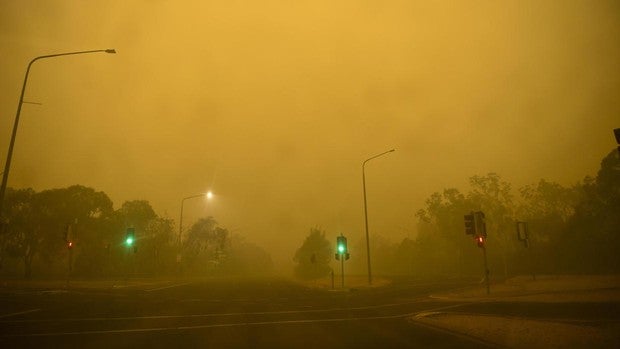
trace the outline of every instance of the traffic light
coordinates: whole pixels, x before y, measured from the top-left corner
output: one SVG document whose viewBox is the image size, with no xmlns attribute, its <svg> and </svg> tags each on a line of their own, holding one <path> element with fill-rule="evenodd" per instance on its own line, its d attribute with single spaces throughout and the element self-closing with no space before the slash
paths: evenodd
<svg viewBox="0 0 620 349">
<path fill-rule="evenodd" d="M 70 224 L 66 224 L 64 232 L 64 239 L 67 243 L 69 241 L 69 237 L 71 228 L 71 226 Z"/>
<path fill-rule="evenodd" d="M 337 237 L 337 250 L 339 254 L 343 254 L 347 252 L 347 238 L 341 235 Z"/>
<path fill-rule="evenodd" d="M 126 233 L 125 244 L 129 247 L 133 245 L 135 241 L 135 229 L 133 228 L 127 228 Z"/>
<path fill-rule="evenodd" d="M 66 224 L 64 232 L 64 240 L 68 249 L 72 249 L 74 245 L 72 240 L 73 240 L 72 228 L 71 224 Z"/>
<path fill-rule="evenodd" d="M 485 237 L 481 235 L 477 235 L 479 236 L 476 236 L 476 240 L 478 247 L 484 248 L 483 247 L 485 246 Z"/>
<path fill-rule="evenodd" d="M 485 237 L 486 239 L 487 235 L 486 228 L 485 216 L 483 212 L 479 211 L 478 211 L 474 213 L 475 219 L 474 219 L 476 227 L 476 233 Z"/>
<path fill-rule="evenodd" d="M 475 216 L 473 212 L 469 213 L 471 214 L 464 215 L 465 227 L 465 233 L 468 235 L 475 235 L 476 231 L 476 227 Z"/>
<path fill-rule="evenodd" d="M 342 235 L 337 237 L 337 244 L 336 248 L 337 252 L 335 256 L 336 260 L 341 260 L 339 259 L 344 258 L 344 260 L 348 260 L 350 256 L 348 252 L 347 243 L 347 238 Z"/>
<path fill-rule="evenodd" d="M 524 242 L 525 248 L 529 247 L 529 231 L 528 222 L 518 221 L 516 223 L 517 236 L 518 240 Z"/>
</svg>

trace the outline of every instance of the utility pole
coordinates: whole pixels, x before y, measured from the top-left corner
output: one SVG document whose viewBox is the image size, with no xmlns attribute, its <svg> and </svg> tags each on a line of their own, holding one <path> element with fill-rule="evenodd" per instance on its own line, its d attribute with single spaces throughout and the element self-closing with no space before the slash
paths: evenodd
<svg viewBox="0 0 620 349">
<path fill-rule="evenodd" d="M 368 217 L 366 187 L 365 166 L 367 162 L 371 160 L 381 156 L 395 151 L 395 149 L 390 150 L 371 157 L 362 162 L 363 182 L 363 187 L 364 209 L 365 227 L 367 258 L 368 282 L 369 285 L 372 285 L 371 260 L 370 254 L 369 239 Z"/>
</svg>

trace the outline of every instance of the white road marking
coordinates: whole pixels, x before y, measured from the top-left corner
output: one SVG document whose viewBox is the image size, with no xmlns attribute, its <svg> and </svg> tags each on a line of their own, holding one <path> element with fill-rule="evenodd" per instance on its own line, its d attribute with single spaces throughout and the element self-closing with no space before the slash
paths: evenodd
<svg viewBox="0 0 620 349">
<path fill-rule="evenodd" d="M 117 334 L 130 333 L 151 332 L 174 331 L 192 330 L 196 329 L 215 328 L 250 326 L 256 326 L 278 324 L 286 325 L 287 324 L 305 324 L 310 323 L 335 322 L 369 320 L 380 320 L 401 318 L 414 315 L 413 314 L 404 314 L 389 316 L 361 317 L 349 318 L 314 319 L 275 321 L 251 322 L 215 324 L 188 326 L 159 327 L 155 328 L 126 329 L 112 330 L 100 330 L 76 332 L 55 332 L 43 333 L 2 335 L 1 337 L 35 337 L 58 336 L 83 335 L 102 334 Z"/>
<path fill-rule="evenodd" d="M 178 287 L 186 285 L 191 284 L 191 282 L 186 282 L 188 283 L 175 284 L 167 286 L 160 287 L 158 288 L 151 289 L 145 290 L 148 292 L 157 291 L 171 288 Z"/>
<path fill-rule="evenodd" d="M 8 314 L 0 315 L 0 318 L 5 318 L 19 315 L 31 313 L 36 312 L 42 310 L 40 309 L 30 309 L 32 310 L 27 310 L 25 311 Z"/>
<path fill-rule="evenodd" d="M 177 331 L 212 328 L 250 326 L 300 324 L 353 321 L 370 320 L 381 320 L 405 318 L 413 317 L 417 315 L 461 306 L 466 303 L 460 304 L 438 307 L 417 312 L 384 316 L 354 317 L 319 319 L 310 319 L 271 321 L 245 322 L 235 323 L 210 324 L 190 326 L 179 326 L 131 329 L 105 330 L 98 330 L 67 332 L 55 332 L 41 333 L 0 335 L 0 338 L 15 337 L 36 337 L 59 336 L 106 334 L 140 333 L 149 332 Z M 241 313 L 215 314 L 187 315 L 138 317 L 114 318 L 73 319 L 73 321 L 95 320 L 116 320 L 139 319 L 173 318 L 196 317 L 206 317 L 236 315 L 272 314 L 306 313 L 315 312 L 341 310 L 346 310 L 346 308 L 336 308 L 338 309 L 320 310 L 286 311 Z M 375 308 L 380 306 L 349 308 L 349 310 L 356 309 L 360 309 Z M 51 319 L 41 321 L 69 321 L 66 319 Z M 38 309 L 31 311 L 38 311 Z"/>
<path fill-rule="evenodd" d="M 138 320 L 161 319 L 192 318 L 223 317 L 262 315 L 304 314 L 305 313 L 321 313 L 343 311 L 350 311 L 374 309 L 389 307 L 393 307 L 418 303 L 414 301 L 409 302 L 395 303 L 380 305 L 364 306 L 360 307 L 338 308 L 316 309 L 294 310 L 271 311 L 253 312 L 210 313 L 204 314 L 176 315 L 160 315 L 146 316 L 124 317 L 107 317 L 85 318 L 68 318 L 64 319 L 60 318 L 48 319 L 20 320 L 14 320 L 0 321 L 0 323 L 24 323 L 47 322 L 72 322 L 95 321 L 115 321 Z M 455 306 L 447 306 L 436 309 L 450 308 Z"/>
</svg>

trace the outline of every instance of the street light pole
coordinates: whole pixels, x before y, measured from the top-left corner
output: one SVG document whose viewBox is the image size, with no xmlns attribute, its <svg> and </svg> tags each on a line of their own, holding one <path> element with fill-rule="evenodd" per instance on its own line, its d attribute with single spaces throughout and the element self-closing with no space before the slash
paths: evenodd
<svg viewBox="0 0 620 349">
<path fill-rule="evenodd" d="M 2 212 L 4 199 L 8 178 L 12 157 L 13 150 L 18 127 L 22 104 L 25 102 L 23 100 L 30 69 L 33 63 L 38 60 L 62 56 L 104 52 L 113 54 L 117 52 L 113 49 L 102 49 L 100 50 L 81 51 L 47 55 L 45 55 L 36 57 L 30 61 L 27 67 L 21 92 L 14 123 L 6 160 L 5 165 L 5 169 L 2 176 L 2 183 L 0 187 L 0 217 L 2 216 Z"/>
<path fill-rule="evenodd" d="M 212 196 L 212 194 L 210 191 L 205 193 L 190 196 L 183 198 L 181 202 L 181 209 L 179 223 L 179 227 L 178 242 L 179 246 L 181 245 L 182 229 L 184 202 L 188 199 L 200 197 L 205 197 L 209 200 Z"/>
<path fill-rule="evenodd" d="M 395 152 L 395 148 L 390 150 L 371 157 L 365 160 L 362 165 L 363 171 L 363 190 L 364 204 L 365 226 L 366 239 L 367 257 L 368 281 L 368 285 L 372 285 L 371 261 L 370 256 L 369 237 L 368 222 L 367 207 L 367 203 L 365 173 L 365 164 L 369 161 L 376 158 L 391 152 Z"/>
</svg>

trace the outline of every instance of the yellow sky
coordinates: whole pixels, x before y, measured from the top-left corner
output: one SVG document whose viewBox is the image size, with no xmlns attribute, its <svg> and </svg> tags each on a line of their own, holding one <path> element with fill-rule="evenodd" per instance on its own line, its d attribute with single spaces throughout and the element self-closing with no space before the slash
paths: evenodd
<svg viewBox="0 0 620 349">
<path fill-rule="evenodd" d="M 493 171 L 518 187 L 542 178 L 568 185 L 596 172 L 601 158 L 615 146 L 612 129 L 620 126 L 620 10 L 616 1 L 299 1 L 0 1 L 0 158 L 5 159 L 25 68 L 30 59 L 43 54 L 115 47 L 117 55 L 95 54 L 37 61 L 32 69 L 25 100 L 43 105 L 24 104 L 8 185 L 40 190 L 80 183 L 108 193 L 117 207 L 128 199 L 148 199 L 159 213 L 178 220 L 181 198 L 211 189 L 218 195 L 211 203 L 187 202 L 186 223 L 206 211 L 226 226 L 265 247 L 282 247 L 275 255 L 290 256 L 311 227 L 319 225 L 335 236 L 342 232 L 355 241 L 363 235 L 361 164 L 364 159 L 395 147 L 397 151 L 367 164 L 370 230 L 398 240 L 414 232 L 414 213 L 431 193 L 452 185 L 465 189 L 468 177 Z"/>
</svg>

